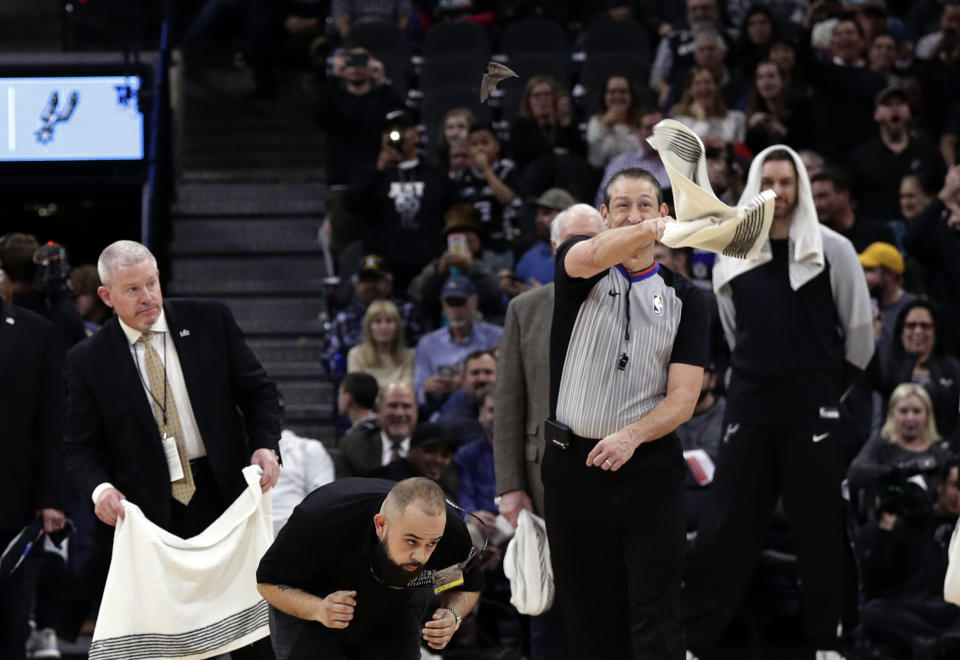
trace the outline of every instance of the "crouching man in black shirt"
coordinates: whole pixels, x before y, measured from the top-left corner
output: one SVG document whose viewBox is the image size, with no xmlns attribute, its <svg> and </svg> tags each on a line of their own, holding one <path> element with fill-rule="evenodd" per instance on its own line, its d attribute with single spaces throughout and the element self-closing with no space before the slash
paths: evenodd
<svg viewBox="0 0 960 660">
<path fill-rule="evenodd" d="M 336 481 L 314 491 L 297 507 L 261 561 L 257 573 L 258 589 L 271 606 L 270 627 L 277 660 L 417 660 L 420 656 L 419 628 L 434 594 L 435 572 L 453 567 L 463 568 L 463 584 L 441 592 L 441 605 L 423 626 L 422 637 L 432 649 L 443 649 L 476 602 L 483 585 L 480 571 L 471 566 L 472 544 L 467 526 L 456 512 L 446 504 L 441 487 L 426 478 L 412 478 L 396 483 L 384 480 L 350 478 Z"/>
</svg>

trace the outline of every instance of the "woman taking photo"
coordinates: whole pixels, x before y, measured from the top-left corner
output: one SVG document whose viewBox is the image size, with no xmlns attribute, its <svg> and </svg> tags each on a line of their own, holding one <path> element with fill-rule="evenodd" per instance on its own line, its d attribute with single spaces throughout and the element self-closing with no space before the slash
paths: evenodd
<svg viewBox="0 0 960 660">
<path fill-rule="evenodd" d="M 407 347 L 404 340 L 402 324 L 398 308 L 389 300 L 375 300 L 368 307 L 364 316 L 363 327 L 363 338 L 360 344 L 350 349 L 347 356 L 347 372 L 365 372 L 375 377 L 380 387 L 392 382 L 402 380 L 413 383 L 414 350 Z"/>
</svg>

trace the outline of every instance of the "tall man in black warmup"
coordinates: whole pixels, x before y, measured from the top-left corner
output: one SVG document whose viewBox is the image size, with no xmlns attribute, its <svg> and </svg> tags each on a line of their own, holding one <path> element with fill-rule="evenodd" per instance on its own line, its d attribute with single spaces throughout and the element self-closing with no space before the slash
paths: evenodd
<svg viewBox="0 0 960 660">
<path fill-rule="evenodd" d="M 667 211 L 658 182 L 646 169 L 625 169 L 608 183 L 601 212 L 610 228 L 591 238 L 577 236 L 562 244 L 556 256 L 555 297 L 550 347 L 550 419 L 545 426 L 547 445 L 541 468 L 545 493 L 545 512 L 558 596 L 569 631 L 573 658 L 683 660 L 686 649 L 679 607 L 680 581 L 685 543 L 683 493 L 685 469 L 679 440 L 671 432 L 691 417 L 699 395 L 708 342 L 709 315 L 704 295 L 692 283 L 654 261 L 654 241 L 662 236 Z"/>
<path fill-rule="evenodd" d="M 121 501 L 130 498 L 153 523 L 181 537 L 193 537 L 213 522 L 246 487 L 240 470 L 252 463 L 264 469 L 260 484 L 264 491 L 275 485 L 279 472 L 277 449 L 280 432 L 278 393 L 245 341 L 227 306 L 211 301 L 163 300 L 155 258 L 145 247 L 132 241 L 117 241 L 102 251 L 97 267 L 103 284 L 97 293 L 118 315 L 68 353 L 68 401 L 63 450 L 67 469 L 77 491 L 92 498 L 98 519 L 111 527 L 124 513 Z M 268 638 L 232 652 L 233 659 L 273 657 Z M 97 530 L 101 543 L 112 530 L 101 525 Z"/>
<path fill-rule="evenodd" d="M 731 371 L 724 425 L 714 484 L 715 496 L 703 516 L 685 580 L 684 613 L 690 646 L 695 652 L 709 649 L 718 639 L 738 607 L 764 543 L 772 513 L 781 493 L 798 560 L 805 633 L 824 658 L 834 657 L 842 601 L 844 552 L 844 513 L 841 495 L 842 447 L 837 434 L 841 398 L 873 354 L 872 316 L 866 281 L 851 241 L 818 222 L 805 166 L 796 153 L 780 144 L 761 152 L 752 163 L 743 199 L 769 188 L 778 194 L 769 237 L 756 261 L 743 261 L 719 256 L 712 275 L 722 322 L 731 351 Z"/>
</svg>

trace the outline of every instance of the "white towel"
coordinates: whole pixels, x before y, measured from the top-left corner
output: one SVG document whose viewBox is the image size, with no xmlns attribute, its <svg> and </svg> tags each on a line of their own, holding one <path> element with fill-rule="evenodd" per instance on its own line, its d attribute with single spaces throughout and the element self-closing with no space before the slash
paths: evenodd
<svg viewBox="0 0 960 660">
<path fill-rule="evenodd" d="M 136 505 L 124 500 L 125 517 L 117 521 L 111 564 L 89 654 L 89 660 L 201 659 L 229 652 L 269 635 L 268 606 L 256 589 L 256 572 L 260 559 L 272 542 L 271 497 L 260 492 L 260 468 L 251 464 L 242 471 L 248 487 L 223 514 L 200 534 L 184 540 L 151 523 Z"/>
<path fill-rule="evenodd" d="M 944 601 L 960 606 L 960 521 L 958 521 L 951 538 L 948 549 L 948 567 L 945 575 L 944 590 Z"/>
<path fill-rule="evenodd" d="M 661 242 L 672 248 L 693 247 L 740 259 L 752 259 L 756 258 L 767 235 L 773 217 L 775 194 L 771 191 L 760 192 L 758 188 L 751 196 L 742 196 L 738 208 L 727 206 L 716 197 L 709 182 L 704 147 L 699 137 L 681 122 L 665 118 L 655 126 L 649 142 L 659 153 L 672 186 L 676 221 L 666 226 Z"/>
<path fill-rule="evenodd" d="M 504 556 L 504 572 L 511 585 L 511 603 L 520 613 L 535 616 L 541 614 L 550 608 L 554 594 L 554 585 L 550 554 L 544 520 L 528 510 L 524 509 L 520 511 L 516 533 L 508 544 Z"/>
<path fill-rule="evenodd" d="M 789 256 L 789 277 L 791 288 L 795 291 L 818 275 L 824 269 L 825 261 L 821 228 L 813 201 L 811 184 L 804 164 L 796 152 L 785 145 L 774 145 L 764 150 L 754 158 L 750 168 L 747 182 L 740 200 L 741 204 L 759 191 L 761 183 L 763 162 L 771 151 L 782 149 L 788 152 L 793 160 L 798 174 L 798 184 L 797 205 L 789 232 L 789 241 L 791 252 Z M 717 292 L 733 279 L 751 269 L 769 262 L 773 258 L 769 240 L 764 240 L 759 253 L 754 260 L 748 261 L 718 257 L 713 266 L 713 287 Z"/>
</svg>

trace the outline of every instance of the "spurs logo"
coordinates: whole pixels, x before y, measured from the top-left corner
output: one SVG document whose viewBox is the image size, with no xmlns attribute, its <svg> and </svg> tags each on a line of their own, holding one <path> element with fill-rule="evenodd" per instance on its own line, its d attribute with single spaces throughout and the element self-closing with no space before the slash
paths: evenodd
<svg viewBox="0 0 960 660">
<path fill-rule="evenodd" d="M 60 109 L 59 95 L 58 91 L 52 91 L 50 96 L 40 116 L 41 126 L 36 132 L 37 141 L 41 144 L 47 144 L 53 140 L 53 135 L 56 124 L 69 120 L 79 102 L 79 93 L 75 91 L 71 92 L 64 106 Z"/>
<path fill-rule="evenodd" d="M 735 434 L 739 431 L 740 427 L 740 423 L 732 423 L 728 424 L 723 437 L 723 442 L 725 443 L 729 442 L 731 436 Z"/>
</svg>

